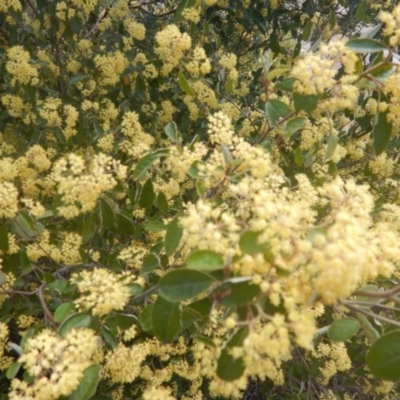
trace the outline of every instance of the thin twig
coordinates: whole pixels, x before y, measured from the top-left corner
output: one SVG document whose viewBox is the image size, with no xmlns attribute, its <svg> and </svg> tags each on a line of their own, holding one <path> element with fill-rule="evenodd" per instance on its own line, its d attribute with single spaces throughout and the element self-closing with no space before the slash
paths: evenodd
<svg viewBox="0 0 400 400">
<path fill-rule="evenodd" d="M 44 283 L 39 287 L 38 292 L 39 302 L 40 300 L 41 305 L 46 316 L 49 320 L 53 326 L 53 327 L 57 329 L 57 325 L 55 321 L 54 320 L 53 316 L 47 306 L 44 296 L 44 291 L 46 284 Z"/>
</svg>

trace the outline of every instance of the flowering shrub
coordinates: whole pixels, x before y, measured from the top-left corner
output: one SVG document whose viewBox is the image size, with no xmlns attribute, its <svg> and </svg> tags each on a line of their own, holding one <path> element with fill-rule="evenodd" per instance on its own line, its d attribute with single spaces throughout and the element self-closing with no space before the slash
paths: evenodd
<svg viewBox="0 0 400 400">
<path fill-rule="evenodd" d="M 345 3 L 307 1 L 303 6 L 291 1 L 222 0 L 150 2 L 79 0 L 0 1 L 0 266 L 0 390 L 9 400 L 163 399 L 242 398 L 251 392 L 260 398 L 389 399 L 399 392 L 400 358 L 399 308 L 400 278 L 400 192 L 398 158 L 400 142 L 400 71 L 396 52 L 400 44 L 400 6 L 364 0 L 354 9 Z M 353 39 L 338 37 L 348 24 L 345 13 L 353 14 Z M 367 26 L 367 33 L 357 34 L 359 26 Z"/>
</svg>

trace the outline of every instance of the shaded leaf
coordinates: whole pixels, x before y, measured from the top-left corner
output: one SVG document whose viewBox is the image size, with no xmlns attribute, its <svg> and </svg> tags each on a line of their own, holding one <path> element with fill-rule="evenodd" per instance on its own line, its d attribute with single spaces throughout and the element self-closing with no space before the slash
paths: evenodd
<svg viewBox="0 0 400 400">
<path fill-rule="evenodd" d="M 208 250 L 196 250 L 191 253 L 186 260 L 186 264 L 187 268 L 195 270 L 206 271 L 212 271 L 216 270 L 223 269 L 224 265 L 224 261 L 220 255 L 212 251 Z"/>
<path fill-rule="evenodd" d="M 218 377 L 226 381 L 233 381 L 240 378 L 244 372 L 245 366 L 244 362 L 242 358 L 235 358 L 229 353 L 233 347 L 240 347 L 247 336 L 248 336 L 249 330 L 248 326 L 245 326 L 235 333 L 226 346 L 222 351 L 217 363 L 217 373 Z"/>
<path fill-rule="evenodd" d="M 57 308 L 54 313 L 54 318 L 55 322 L 60 323 L 69 315 L 71 314 L 71 313 L 74 309 L 74 304 L 69 302 L 66 302 L 57 307 Z"/>
<path fill-rule="evenodd" d="M 173 121 L 171 121 L 167 123 L 164 128 L 164 131 L 169 138 L 175 143 L 177 142 L 179 137 L 176 123 Z"/>
<path fill-rule="evenodd" d="M 318 102 L 321 96 L 322 95 L 310 95 L 300 94 L 295 92 L 293 95 L 294 104 L 296 111 L 300 111 L 303 110 L 309 113 L 313 111 L 318 105 Z"/>
<path fill-rule="evenodd" d="M 196 95 L 192 88 L 191 88 L 182 71 L 179 71 L 178 76 L 180 86 L 185 93 L 193 97 L 197 96 Z"/>
<path fill-rule="evenodd" d="M 160 281 L 160 294 L 166 299 L 173 302 L 177 302 L 190 299 L 206 291 L 214 283 L 214 279 L 210 276 L 199 271 L 182 269 L 180 270 L 173 270 L 164 275 Z"/>
<path fill-rule="evenodd" d="M 108 228 L 114 225 L 115 219 L 115 213 L 113 209 L 107 200 L 108 199 L 100 198 L 99 202 L 100 208 L 101 221 L 102 227 L 104 227 Z"/>
<path fill-rule="evenodd" d="M 90 326 L 92 322 L 92 318 L 90 314 L 88 313 L 77 313 L 72 315 L 65 320 L 63 322 L 60 326 L 58 331 L 61 336 L 65 335 L 70 329 L 75 328 L 88 327 Z"/>
<path fill-rule="evenodd" d="M 78 387 L 69 395 L 69 400 L 87 400 L 91 398 L 95 395 L 97 387 L 101 377 L 101 365 L 95 364 L 90 366 L 85 370 L 82 378 L 80 382 Z"/>
<path fill-rule="evenodd" d="M 392 132 L 392 125 L 387 119 L 388 111 L 383 113 L 378 113 L 376 120 L 372 133 L 372 138 L 373 142 L 372 145 L 375 152 L 376 156 L 378 156 L 383 153 L 386 149 L 390 141 Z"/>
<path fill-rule="evenodd" d="M 379 379 L 394 381 L 400 380 L 400 330 L 395 330 L 384 335 L 374 342 L 366 356 L 366 363 L 369 369 L 374 376 Z"/>
<path fill-rule="evenodd" d="M 359 328 L 360 328 L 360 324 L 358 320 L 354 318 L 349 318 L 341 318 L 333 321 L 329 327 L 327 334 L 330 340 L 337 342 L 343 342 L 349 339 L 358 332 Z"/>
<path fill-rule="evenodd" d="M 178 249 L 183 232 L 183 228 L 179 225 L 179 216 L 175 216 L 175 218 L 169 223 L 165 237 L 164 245 L 165 251 L 168 257 L 172 256 L 176 251 Z"/>
<path fill-rule="evenodd" d="M 293 135 L 296 132 L 303 127 L 307 120 L 307 118 L 305 117 L 296 117 L 289 119 L 285 127 L 284 128 L 284 132 L 289 136 Z"/>
<path fill-rule="evenodd" d="M 265 108 L 265 112 L 270 126 L 277 127 L 278 125 L 278 120 L 282 117 L 284 117 L 288 115 L 291 111 L 290 107 L 286 104 L 279 100 L 273 99 L 271 99 L 266 103 Z"/>
<path fill-rule="evenodd" d="M 251 231 L 247 231 L 240 236 L 239 245 L 240 248 L 243 253 L 252 255 L 263 252 L 267 249 L 267 245 L 264 243 L 258 243 L 258 240 L 261 233 L 259 232 Z"/>
<path fill-rule="evenodd" d="M 160 259 L 156 254 L 152 253 L 150 253 L 145 257 L 140 273 L 141 276 L 145 275 L 160 267 Z"/>
<path fill-rule="evenodd" d="M 158 340 L 164 343 L 174 341 L 174 340 L 181 329 L 181 309 L 179 303 L 171 302 L 160 296 L 159 295 L 153 306 L 152 321 L 152 326 L 154 333 Z"/>
<path fill-rule="evenodd" d="M 352 50 L 355 52 L 360 53 L 373 53 L 382 51 L 387 50 L 389 50 L 389 47 L 383 43 L 380 42 L 376 40 L 368 38 L 355 38 L 350 40 L 349 40 L 346 45 Z"/>
<path fill-rule="evenodd" d="M 152 330 L 153 328 L 152 317 L 153 319 L 153 304 L 151 304 L 145 307 L 144 307 L 140 315 L 139 322 L 140 325 L 143 330 L 143 331 L 148 332 Z"/>
</svg>

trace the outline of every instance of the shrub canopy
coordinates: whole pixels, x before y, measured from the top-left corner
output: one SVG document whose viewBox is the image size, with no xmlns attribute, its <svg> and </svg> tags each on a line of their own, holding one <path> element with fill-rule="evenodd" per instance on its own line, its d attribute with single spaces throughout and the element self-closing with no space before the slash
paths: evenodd
<svg viewBox="0 0 400 400">
<path fill-rule="evenodd" d="M 400 191 L 399 177 L 400 75 L 397 51 L 400 44 L 400 7 L 386 2 L 357 1 L 202 0 L 162 1 L 92 0 L 4 0 L 0 2 L 0 296 L 0 399 L 81 400 L 242 398 L 247 395 L 271 399 L 309 399 L 392 398 L 399 389 L 394 382 L 400 379 L 399 267 Z"/>
</svg>

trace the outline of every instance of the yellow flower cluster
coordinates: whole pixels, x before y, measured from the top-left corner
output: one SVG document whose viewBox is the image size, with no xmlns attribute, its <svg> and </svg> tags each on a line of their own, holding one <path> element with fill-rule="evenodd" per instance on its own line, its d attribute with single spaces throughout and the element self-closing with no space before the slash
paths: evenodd
<svg viewBox="0 0 400 400">
<path fill-rule="evenodd" d="M 157 45 L 155 50 L 157 54 L 159 54 L 164 63 L 161 74 L 166 75 L 174 68 L 178 65 L 186 50 L 190 49 L 191 45 L 191 39 L 189 35 L 185 33 L 181 33 L 176 25 L 172 24 L 167 26 L 162 30 L 157 33 L 155 38 Z"/>
<path fill-rule="evenodd" d="M 21 46 L 14 46 L 7 50 L 7 56 L 6 69 L 13 77 L 11 81 L 12 85 L 15 85 L 17 81 L 23 84 L 29 84 L 34 85 L 38 84 L 39 80 L 38 76 L 39 76 L 38 70 L 34 66 L 30 64 L 30 56 L 28 52 Z"/>
<path fill-rule="evenodd" d="M 396 46 L 400 44 L 400 5 L 397 5 L 391 13 L 383 11 L 379 14 L 379 18 L 385 25 L 383 32 L 385 36 L 390 36 L 389 40 L 390 46 Z"/>
<path fill-rule="evenodd" d="M 189 63 L 185 65 L 186 70 L 195 76 L 199 76 L 207 74 L 211 71 L 211 65 L 209 60 L 203 48 L 197 45 L 193 51 L 193 60 L 189 62 Z"/>
<path fill-rule="evenodd" d="M 32 400 L 36 399 L 47 400 L 55 400 L 62 396 L 67 396 L 77 388 L 83 375 L 85 369 L 93 363 L 93 357 L 99 347 L 99 341 L 95 334 L 91 329 L 82 328 L 74 329 L 67 332 L 64 337 L 60 337 L 55 333 L 46 329 L 34 337 L 28 340 L 23 353 L 19 360 L 33 379 L 31 383 L 17 379 L 13 379 L 11 386 L 12 390 L 9 395 L 10 400 Z"/>
<path fill-rule="evenodd" d="M 346 73 L 350 75 L 345 79 L 352 82 L 357 77 L 350 76 L 354 73 L 356 63 L 358 59 L 356 54 L 349 49 L 344 41 L 337 40 L 321 46 L 319 51 L 315 53 L 310 53 L 296 63 L 291 72 L 292 76 L 296 78 L 295 86 L 295 90 L 299 93 L 312 95 L 321 94 L 339 84 L 335 79 L 338 65 L 343 65 Z M 348 87 L 340 89 L 346 93 L 350 91 Z M 337 97 L 342 98 L 344 94 L 338 91 Z"/>
<path fill-rule="evenodd" d="M 18 210 L 18 191 L 15 186 L 11 183 L 7 182 L 2 182 L 4 183 L 0 183 L 0 217 L 9 218 L 13 218 L 16 214 Z"/>
<path fill-rule="evenodd" d="M 148 354 L 148 349 L 146 343 L 142 344 L 136 344 L 130 347 L 120 344 L 107 354 L 103 371 L 105 377 L 114 383 L 127 383 L 132 382 L 141 374 L 141 364 L 145 359 Z"/>
<path fill-rule="evenodd" d="M 182 16 L 184 20 L 191 22 L 192 22 L 195 24 L 197 24 L 200 20 L 201 7 L 193 7 L 191 8 L 187 8 L 182 12 Z"/>
<path fill-rule="evenodd" d="M 131 282 L 131 278 L 127 275 L 117 275 L 105 269 L 99 269 L 97 268 L 92 271 L 85 270 L 77 274 L 73 274 L 70 282 L 76 284 L 81 295 L 75 302 L 76 307 L 82 310 L 91 310 L 94 315 L 104 316 L 113 310 L 122 310 L 129 301 L 130 297 L 129 287 L 125 286 Z"/>
<path fill-rule="evenodd" d="M 332 377 L 339 371 L 348 371 L 351 367 L 351 361 L 349 357 L 344 343 L 334 343 L 330 344 L 320 343 L 315 351 L 312 352 L 313 356 L 317 358 L 329 358 L 320 369 L 321 376 L 321 381 L 323 385 L 327 385 Z"/>
<path fill-rule="evenodd" d="M 128 65 L 128 62 L 123 53 L 117 50 L 115 53 L 104 55 L 97 55 L 94 60 L 96 66 L 100 72 L 101 78 L 101 84 L 106 85 L 113 85 L 117 84 L 120 80 L 120 76 L 125 69 Z"/>
<path fill-rule="evenodd" d="M 111 158 L 101 153 L 99 153 L 91 159 L 87 160 L 75 154 L 71 154 L 60 160 L 55 163 L 52 174 L 53 178 L 58 184 L 58 193 L 63 196 L 63 205 L 58 208 L 59 214 L 68 219 L 73 218 L 80 214 L 93 210 L 100 195 L 108 190 L 112 189 L 117 183 L 116 178 L 121 180 L 125 179 L 127 172 L 127 168 Z"/>
<path fill-rule="evenodd" d="M 4 0 L 0 2 L 0 12 L 2 12 L 7 13 L 9 8 L 11 8 L 16 11 L 22 11 L 22 6 L 19 0 Z"/>
</svg>

